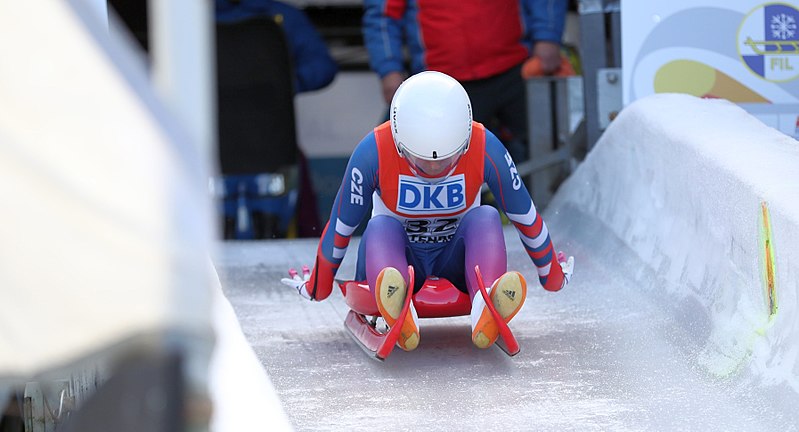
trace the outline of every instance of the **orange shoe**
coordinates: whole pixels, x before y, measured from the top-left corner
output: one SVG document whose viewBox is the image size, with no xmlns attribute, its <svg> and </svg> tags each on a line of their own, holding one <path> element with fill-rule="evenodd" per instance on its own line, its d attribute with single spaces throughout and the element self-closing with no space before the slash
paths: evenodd
<svg viewBox="0 0 799 432">
<path fill-rule="evenodd" d="M 380 313 L 385 320 L 389 327 L 393 327 L 394 324 L 398 319 L 403 307 L 406 295 L 410 295 L 407 288 L 404 278 L 398 270 L 392 267 L 386 267 L 379 274 L 376 281 L 376 288 L 375 292 L 378 309 Z M 410 308 L 401 328 L 399 338 L 397 343 L 402 350 L 409 351 L 413 350 L 418 346 L 420 338 L 419 334 L 418 317 L 411 301 Z"/>
<path fill-rule="evenodd" d="M 520 273 L 513 271 L 504 274 L 493 283 L 488 294 L 494 306 L 507 324 L 520 310 L 526 298 L 526 281 Z M 499 333 L 498 326 L 486 305 L 482 295 L 478 293 L 473 300 L 471 313 L 472 323 L 472 341 L 479 348 L 488 348 L 497 340 Z"/>
</svg>

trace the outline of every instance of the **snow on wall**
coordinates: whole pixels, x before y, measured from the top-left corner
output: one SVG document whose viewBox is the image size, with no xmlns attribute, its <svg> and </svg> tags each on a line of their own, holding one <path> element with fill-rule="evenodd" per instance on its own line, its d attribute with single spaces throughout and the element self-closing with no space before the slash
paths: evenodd
<svg viewBox="0 0 799 432">
<path fill-rule="evenodd" d="M 695 358 L 698 366 L 720 379 L 733 379 L 795 399 L 799 394 L 799 218 L 799 142 L 765 125 L 732 103 L 720 100 L 705 100 L 686 95 L 665 94 L 646 97 L 623 109 L 579 168 L 561 188 L 548 209 L 549 213 L 574 209 L 597 218 L 643 261 L 639 269 L 624 269 L 635 272 L 641 287 L 671 307 L 701 347 Z M 769 209 L 775 269 L 776 315 L 770 312 L 767 290 L 762 203 Z"/>
</svg>

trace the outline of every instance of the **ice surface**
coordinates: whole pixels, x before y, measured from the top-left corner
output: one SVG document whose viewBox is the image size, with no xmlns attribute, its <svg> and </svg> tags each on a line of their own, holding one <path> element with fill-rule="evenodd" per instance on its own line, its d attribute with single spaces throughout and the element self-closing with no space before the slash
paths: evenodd
<svg viewBox="0 0 799 432">
<path fill-rule="evenodd" d="M 667 308 L 663 308 L 641 291 L 632 276 L 639 262 L 618 240 L 603 238 L 601 226 L 555 224 L 562 236 L 584 236 L 585 240 L 564 240 L 559 245 L 576 256 L 579 274 L 565 291 L 553 294 L 533 286 L 525 307 L 511 324 L 523 351 L 511 359 L 498 349 L 480 350 L 471 345 L 468 317 L 421 320 L 421 347 L 410 353 L 395 351 L 384 364 L 370 359 L 352 341 L 342 325 L 347 308 L 338 292 L 320 304 L 308 302 L 278 282 L 288 266 L 312 261 L 316 243 L 312 240 L 225 244 L 219 264 L 224 289 L 236 311 L 245 334 L 268 373 L 296 430 L 669 430 L 789 430 L 797 421 L 725 380 L 713 380 L 694 362 L 700 347 L 697 340 Z M 511 267 L 522 268 L 527 280 L 535 280 L 514 230 L 506 230 Z M 339 273 L 352 276 L 354 270 L 350 262 Z M 593 240 L 603 242 L 599 250 Z"/>
</svg>

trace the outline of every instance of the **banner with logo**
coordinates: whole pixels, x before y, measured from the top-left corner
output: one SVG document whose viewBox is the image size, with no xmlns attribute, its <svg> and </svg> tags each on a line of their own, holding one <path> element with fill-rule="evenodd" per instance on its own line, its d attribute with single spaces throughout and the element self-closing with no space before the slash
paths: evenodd
<svg viewBox="0 0 799 432">
<path fill-rule="evenodd" d="M 711 98 L 723 98 L 737 103 L 769 125 L 799 140 L 799 4 L 750 0 L 662 0 L 656 1 L 622 0 L 622 37 L 623 97 L 625 105 L 639 98 L 656 93 L 676 92 Z"/>
</svg>

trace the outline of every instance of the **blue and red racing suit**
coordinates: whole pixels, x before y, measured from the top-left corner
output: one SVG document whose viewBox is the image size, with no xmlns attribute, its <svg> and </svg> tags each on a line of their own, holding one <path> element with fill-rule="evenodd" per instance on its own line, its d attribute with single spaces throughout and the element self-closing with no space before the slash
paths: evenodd
<svg viewBox="0 0 799 432">
<path fill-rule="evenodd" d="M 306 288 L 312 299 L 321 300 L 329 296 L 332 290 L 335 275 L 346 253 L 352 234 L 363 219 L 371 201 L 373 205 L 372 217 L 386 215 L 400 222 L 404 228 L 408 239 L 407 246 L 421 255 L 429 254 L 431 248 L 443 248 L 452 239 L 465 215 L 471 210 L 480 207 L 481 187 L 485 182 L 494 195 L 499 206 L 515 226 L 526 250 L 536 267 L 541 285 L 549 291 L 557 291 L 563 286 L 564 277 L 546 226 L 516 170 L 514 162 L 498 138 L 475 121 L 468 149 L 451 175 L 441 183 L 429 184 L 414 176 L 407 162 L 397 153 L 388 121 L 373 130 L 358 144 L 349 161 L 343 181 L 335 199 L 330 218 L 320 240 L 313 272 Z M 505 253 L 504 244 L 501 251 L 484 251 L 488 254 Z"/>
</svg>

